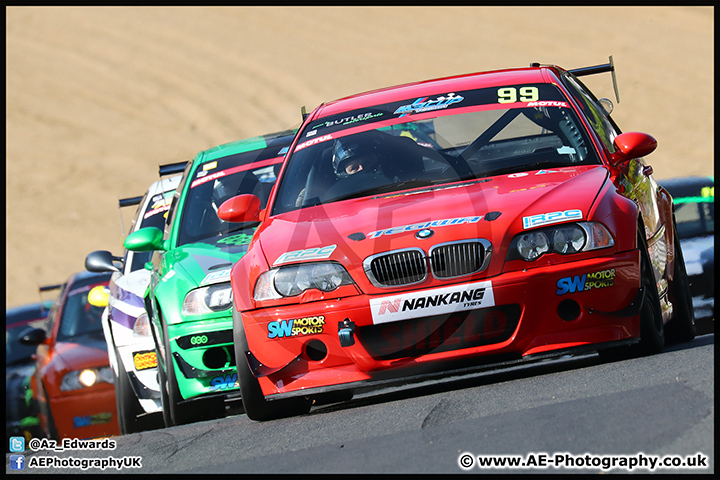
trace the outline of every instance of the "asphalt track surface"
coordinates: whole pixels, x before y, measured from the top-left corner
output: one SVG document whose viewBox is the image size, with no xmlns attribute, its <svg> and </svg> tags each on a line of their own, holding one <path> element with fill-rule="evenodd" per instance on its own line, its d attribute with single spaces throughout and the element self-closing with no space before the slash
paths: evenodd
<svg viewBox="0 0 720 480">
<path fill-rule="evenodd" d="M 78 458 L 140 457 L 140 469 L 26 468 L 23 472 L 9 470 L 9 453 L 6 459 L 6 472 L 14 474 L 31 473 L 190 473 L 194 474 L 247 473 L 591 473 L 651 473 L 645 468 L 602 470 L 602 458 L 609 455 L 625 456 L 626 462 L 672 455 L 695 462 L 698 454 L 706 456 L 707 468 L 656 468 L 655 473 L 714 473 L 714 334 L 706 334 L 689 343 L 670 346 L 661 354 L 605 364 L 594 354 L 564 358 L 440 380 L 357 393 L 351 402 L 314 407 L 308 415 L 268 422 L 253 422 L 240 413 L 222 419 L 112 438 L 118 443 L 113 451 L 25 452 L 27 463 L 33 457 Z M 548 465 L 541 467 L 479 469 L 476 462 L 480 455 L 514 455 L 526 462 Z M 554 468 L 552 462 L 570 458 L 577 468 Z M 475 460 L 471 468 L 463 469 L 458 461 L 467 453 Z"/>
</svg>

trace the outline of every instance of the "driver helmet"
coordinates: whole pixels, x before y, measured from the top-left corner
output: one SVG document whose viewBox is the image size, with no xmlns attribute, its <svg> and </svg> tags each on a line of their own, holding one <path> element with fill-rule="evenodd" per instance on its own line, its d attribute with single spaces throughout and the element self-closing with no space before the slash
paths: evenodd
<svg viewBox="0 0 720 480">
<path fill-rule="evenodd" d="M 332 153 L 332 163 L 335 174 L 339 177 L 344 178 L 361 170 L 367 172 L 376 170 L 379 164 L 379 149 L 380 143 L 377 139 L 369 138 L 360 134 L 336 140 L 333 146 Z M 357 169 L 357 165 L 361 165 L 361 168 Z"/>
</svg>

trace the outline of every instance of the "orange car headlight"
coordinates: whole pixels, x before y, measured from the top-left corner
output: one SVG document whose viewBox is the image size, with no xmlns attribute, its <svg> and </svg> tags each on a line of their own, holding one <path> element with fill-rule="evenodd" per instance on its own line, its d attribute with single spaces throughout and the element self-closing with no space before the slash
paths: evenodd
<svg viewBox="0 0 720 480">
<path fill-rule="evenodd" d="M 72 391 L 91 387 L 100 383 L 114 384 L 113 374 L 111 369 L 108 365 L 107 367 L 94 368 L 72 371 L 65 374 L 62 381 L 61 386 L 61 391 Z"/>
</svg>

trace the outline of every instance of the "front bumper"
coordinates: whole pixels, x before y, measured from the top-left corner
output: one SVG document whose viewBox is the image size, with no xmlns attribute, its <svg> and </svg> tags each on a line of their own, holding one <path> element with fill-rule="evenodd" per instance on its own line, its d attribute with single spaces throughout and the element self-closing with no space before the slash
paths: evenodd
<svg viewBox="0 0 720 480">
<path fill-rule="evenodd" d="M 80 390 L 50 399 L 50 408 L 57 432 L 60 438 L 72 438 L 87 439 L 115 435 L 119 435 L 116 411 L 116 400 L 113 386 L 108 384 L 100 384 L 91 389 Z"/>
<path fill-rule="evenodd" d="M 233 345 L 232 320 L 230 316 L 222 318 L 215 318 L 210 321 L 189 322 L 168 326 L 171 353 L 173 360 L 172 364 L 175 369 L 175 375 L 182 398 L 187 400 L 201 396 L 212 395 L 238 390 L 236 363 Z"/>
<path fill-rule="evenodd" d="M 161 411 L 160 391 L 159 387 L 157 367 L 157 359 L 153 340 L 150 338 L 149 340 L 135 343 L 135 344 L 116 347 L 127 373 L 131 387 L 141 406 L 147 414 Z"/>
<path fill-rule="evenodd" d="M 634 251 L 518 271 L 444 287 L 376 295 L 366 295 L 241 312 L 242 326 L 235 325 L 236 334 L 245 333 L 249 347 L 248 362 L 268 399 L 309 393 L 340 385 L 362 384 L 450 369 L 502 364 L 580 349 L 585 350 L 635 342 L 639 337 L 640 280 L 639 251 Z M 434 292 L 460 290 L 473 284 L 475 304 L 468 293 L 467 302 L 454 304 L 454 310 L 438 313 L 436 309 L 426 309 L 431 315 L 421 316 L 425 302 L 437 302 Z M 422 307 L 403 301 L 403 293 L 412 298 L 424 297 Z M 384 322 L 378 310 L 378 305 L 391 315 Z M 348 330 L 352 331 L 352 340 L 348 341 Z"/>
</svg>

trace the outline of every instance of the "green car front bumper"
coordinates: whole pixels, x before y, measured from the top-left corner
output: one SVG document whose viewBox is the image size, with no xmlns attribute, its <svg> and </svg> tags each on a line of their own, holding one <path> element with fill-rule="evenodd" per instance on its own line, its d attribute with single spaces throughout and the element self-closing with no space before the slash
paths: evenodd
<svg viewBox="0 0 720 480">
<path fill-rule="evenodd" d="M 170 341 L 170 354 L 180 394 L 186 400 L 197 397 L 239 390 L 233 344 L 232 317 L 228 310 L 228 317 L 214 318 L 208 321 L 188 322 L 175 325 L 168 325 L 168 337 Z"/>
</svg>

